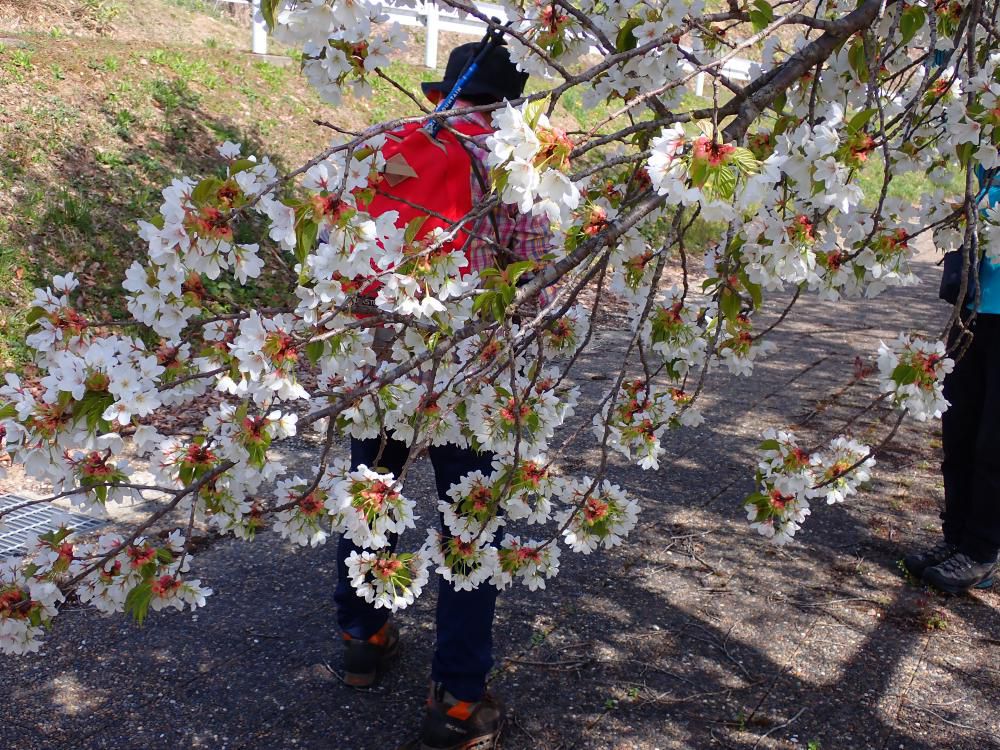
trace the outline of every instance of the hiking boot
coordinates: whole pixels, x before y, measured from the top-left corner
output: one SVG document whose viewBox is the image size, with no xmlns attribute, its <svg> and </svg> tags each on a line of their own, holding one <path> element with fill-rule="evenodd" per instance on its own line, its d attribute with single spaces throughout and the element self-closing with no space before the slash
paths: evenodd
<svg viewBox="0 0 1000 750">
<path fill-rule="evenodd" d="M 446 691 L 441 684 L 433 684 L 428 700 L 419 743 L 419 750 L 493 750 L 500 735 L 505 717 L 505 709 L 500 701 L 487 694 L 478 702 L 460 701 Z"/>
<path fill-rule="evenodd" d="M 927 568 L 940 564 L 949 558 L 957 552 L 957 546 L 942 540 L 931 549 L 908 555 L 902 559 L 903 566 L 910 575 L 919 580 Z"/>
<path fill-rule="evenodd" d="M 345 684 L 357 688 L 369 688 L 375 683 L 389 661 L 398 654 L 400 643 L 398 627 L 388 620 L 379 631 L 366 640 L 356 639 L 345 633 L 343 635 L 345 649 L 343 662 L 344 670 L 343 680 Z"/>
<path fill-rule="evenodd" d="M 978 562 L 961 552 L 956 552 L 953 556 L 935 566 L 929 567 L 924 571 L 923 578 L 924 582 L 948 593 L 955 594 L 963 593 L 974 587 L 981 588 L 988 582 L 992 586 L 992 577 L 997 564 L 996 560 L 985 563 Z"/>
</svg>

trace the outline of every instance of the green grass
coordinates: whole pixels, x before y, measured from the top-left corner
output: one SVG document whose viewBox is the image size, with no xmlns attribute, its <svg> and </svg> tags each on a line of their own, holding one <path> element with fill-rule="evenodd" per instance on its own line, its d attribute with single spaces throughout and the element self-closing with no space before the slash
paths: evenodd
<svg viewBox="0 0 1000 750">
<path fill-rule="evenodd" d="M 388 82 L 379 78 L 372 78 L 371 82 L 373 94 L 370 100 L 358 102 L 359 106 L 366 108 L 366 119 L 373 123 L 396 118 L 406 115 L 420 113 L 417 105 Z M 420 67 L 415 67 L 394 61 L 385 70 L 386 74 L 406 89 L 423 101 L 423 97 L 420 86 L 421 82 L 439 80 L 439 73 Z"/>
<path fill-rule="evenodd" d="M 146 88 L 148 93 L 156 103 L 168 113 L 181 108 L 192 109 L 198 106 L 202 95 L 195 91 L 182 79 L 176 78 L 167 79 L 157 78 L 148 82 Z"/>
<path fill-rule="evenodd" d="M 291 78 L 298 75 L 298 69 L 291 66 L 278 66 L 265 61 L 261 61 L 254 63 L 254 68 L 258 75 L 266 86 L 274 93 L 281 93 L 288 85 Z"/>
<path fill-rule="evenodd" d="M 386 81 L 372 78 L 373 96 L 360 102 L 348 97 L 337 109 L 324 105 L 305 83 L 296 64 L 281 68 L 209 39 L 192 45 L 137 46 L 92 35 L 73 37 L 73 44 L 47 44 L 45 49 L 0 48 L 0 83 L 13 83 L 15 95 L 4 100 L 0 131 L 0 368 L 23 367 L 29 354 L 23 346 L 24 314 L 34 286 L 47 284 L 54 273 L 76 272 L 85 285 L 87 309 L 97 316 L 124 314 L 120 284 L 125 268 L 144 251 L 136 236 L 136 222 L 157 212 L 162 188 L 177 176 L 213 174 L 222 167 L 214 147 L 225 140 L 243 142 L 252 153 L 269 155 L 282 169 L 297 166 L 328 144 L 330 132 L 312 125 L 314 116 L 354 130 L 368 124 L 419 112 L 416 104 Z M 554 119 L 565 128 L 590 129 L 608 117 L 608 107 L 584 108 L 580 90 L 570 90 L 558 105 Z M 440 79 L 440 72 L 394 61 L 386 72 L 420 99 L 420 82 Z M 276 278 L 245 287 L 224 289 L 225 279 L 211 286 L 251 302 L 274 292 Z M 698 220 L 688 234 L 692 250 L 721 236 L 720 226 Z M 83 7 L 97 20 L 109 20 L 122 3 L 90 0 Z M 892 183 L 900 197 L 918 196 L 927 187 L 909 176 Z M 186 10 L 212 11 L 202 0 L 163 0 Z M 873 167 L 861 175 L 868 194 L 881 177 Z M 255 227 L 244 223 L 239 229 L 241 240 L 249 240 Z M 689 93 L 683 100 L 684 108 L 704 105 Z M 177 28 L 177 38 L 184 39 L 184 28 Z M 44 27 L 35 32 L 53 36 Z"/>
<path fill-rule="evenodd" d="M 163 48 L 139 53 L 127 45 L 103 38 L 76 37 L 74 48 L 55 46 L 45 59 L 22 49 L 0 48 L 0 77 L 21 87 L 5 107 L 6 118 L 0 122 L 0 368 L 24 369 L 30 354 L 23 345 L 26 311 L 33 287 L 48 284 L 53 274 L 73 270 L 83 281 L 86 311 L 95 318 L 125 315 L 120 285 L 126 267 L 144 251 L 136 235 L 136 222 L 154 215 L 162 199 L 159 192 L 176 176 L 213 174 L 224 167 L 214 148 L 224 140 L 240 141 L 256 154 L 268 154 L 278 165 L 290 169 L 321 149 L 329 136 L 304 118 L 294 121 L 285 112 L 331 117 L 294 69 L 258 63 L 240 52 L 213 46 Z M 273 298 L 277 276 L 246 287 L 227 289 L 225 279 L 213 283 L 213 289 L 230 292 L 245 302 Z M 245 223 L 238 228 L 241 242 L 250 240 L 255 227 Z"/>
<path fill-rule="evenodd" d="M 166 0 L 172 5 L 190 11 L 197 13 L 209 15 L 218 18 L 224 17 L 224 14 L 219 11 L 214 3 L 204 0 Z"/>
<path fill-rule="evenodd" d="M 83 0 L 81 11 L 86 25 L 101 33 L 109 31 L 116 19 L 120 16 L 124 9 L 124 3 L 120 0 Z"/>
<path fill-rule="evenodd" d="M 907 172 L 894 177 L 891 181 L 887 192 L 887 196 L 918 204 L 923 195 L 934 191 L 935 187 L 923 172 Z M 865 205 L 871 207 L 875 206 L 881 191 L 885 173 L 883 159 L 878 155 L 873 155 L 868 161 L 858 175 L 859 184 L 863 191 Z M 953 173 L 953 178 L 950 188 L 956 193 L 961 193 L 964 176 L 957 168 Z"/>
</svg>

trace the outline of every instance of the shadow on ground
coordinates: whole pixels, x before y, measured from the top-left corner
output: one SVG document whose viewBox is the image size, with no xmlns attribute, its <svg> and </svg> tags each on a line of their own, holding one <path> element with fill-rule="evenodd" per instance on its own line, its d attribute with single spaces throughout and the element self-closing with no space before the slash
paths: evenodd
<svg viewBox="0 0 1000 750">
<path fill-rule="evenodd" d="M 999 747 L 996 698 L 1000 693 L 1000 598 L 995 591 L 947 600 L 902 579 L 895 562 L 908 547 L 932 541 L 939 490 L 934 427 L 907 425 L 863 496 L 844 505 L 817 508 L 797 543 L 777 550 L 748 531 L 739 502 L 749 488 L 755 446 L 764 427 L 789 425 L 819 440 L 838 429 L 872 394 L 871 383 L 847 387 L 858 355 L 866 359 L 893 329 L 937 325 L 941 311 L 925 288 L 887 295 L 877 317 L 859 307 L 811 304 L 778 337 L 779 353 L 750 381 L 713 374 L 706 393 L 706 427 L 670 436 L 672 461 L 647 474 L 618 464 L 612 477 L 643 500 L 642 522 L 626 547 L 584 557 L 564 552 L 562 573 L 538 596 L 517 589 L 501 599 L 497 627 L 497 669 L 490 686 L 510 702 L 514 715 L 502 745 L 505 750 L 767 748 L 974 750 Z M 194 566 L 217 593 L 198 614 L 155 614 L 144 628 L 78 608 L 61 615 L 43 656 L 4 661 L 0 748 L 322 748 L 391 749 L 418 725 L 430 658 L 432 593 L 400 616 L 406 648 L 398 666 L 375 692 L 360 695 L 340 685 L 335 675 L 337 644 L 331 599 L 335 571 L 332 548 L 298 551 L 265 532 L 253 545 L 223 539 L 198 556 Z M 606 384 L 597 379 L 621 358 L 621 333 L 606 329 L 581 364 L 583 395 L 592 401 Z M 181 110 L 177 130 L 191 137 L 190 153 L 170 168 L 186 171 L 212 161 L 201 115 Z M 409 494 L 422 498 L 424 515 L 432 513 L 430 472 L 422 464 Z M 316 447 L 303 441 L 288 463 L 309 466 Z M 594 456 L 583 453 L 565 457 L 567 468 L 585 472 Z M 73 169 L 97 169 L 85 159 Z M 881 426 L 863 437 L 875 443 Z"/>
</svg>

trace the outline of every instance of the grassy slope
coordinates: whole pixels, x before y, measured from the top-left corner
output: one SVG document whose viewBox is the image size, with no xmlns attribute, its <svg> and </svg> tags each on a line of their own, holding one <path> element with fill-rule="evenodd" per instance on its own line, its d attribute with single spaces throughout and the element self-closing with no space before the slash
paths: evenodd
<svg viewBox="0 0 1000 750">
<path fill-rule="evenodd" d="M 349 128 L 416 111 L 415 105 L 386 83 L 376 81 L 376 94 L 370 101 L 348 102 L 335 109 L 325 106 L 306 85 L 294 66 L 278 67 L 246 54 L 249 31 L 198 0 L 37 0 L 29 5 L 0 3 L 0 35 L 13 33 L 29 43 L 29 47 L 0 47 L 0 368 L 24 366 L 28 354 L 18 342 L 23 336 L 23 316 L 33 287 L 45 283 L 54 274 L 72 270 L 86 282 L 87 306 L 103 314 L 122 314 L 120 282 L 126 266 L 143 251 L 135 235 L 136 221 L 156 212 L 160 191 L 173 177 L 211 173 L 221 166 L 214 147 L 224 139 L 242 141 L 256 154 L 266 153 L 281 167 L 295 167 L 325 144 L 328 132 L 310 123 L 315 116 Z M 421 40 L 417 39 L 401 60 L 392 64 L 390 73 L 411 91 L 436 74 L 421 67 Z M 567 127 L 590 128 L 603 113 L 584 111 L 577 92 L 569 92 L 555 118 Z M 467 38 L 442 39 L 444 49 Z M 244 289 L 245 296 L 261 293 L 259 289 Z"/>
<path fill-rule="evenodd" d="M 258 60 L 245 52 L 250 32 L 198 0 L 137 0 L 128 4 L 104 0 L 43 0 L 29 12 L 0 5 L 0 28 L 30 43 L 28 47 L 0 46 L 0 368 L 24 366 L 28 354 L 19 343 L 31 289 L 57 274 L 72 270 L 85 281 L 86 306 L 104 316 L 122 314 L 120 283 L 126 266 L 143 251 L 135 234 L 136 221 L 156 211 L 160 191 L 174 176 L 211 173 L 221 166 L 214 147 L 224 139 L 242 141 L 256 154 L 266 153 L 281 167 L 294 167 L 326 145 L 329 133 L 310 122 L 317 117 L 351 128 L 416 111 L 415 105 L 386 83 L 378 81 L 374 98 L 331 109 L 315 96 L 293 66 L 281 67 Z M 408 89 L 418 91 L 419 82 L 439 77 L 417 64 L 421 54 L 419 38 L 401 61 L 393 62 L 389 72 Z M 578 94 L 570 94 L 561 117 L 576 126 L 590 125 L 594 114 L 583 111 Z M 444 39 L 444 48 L 467 39 Z"/>
<path fill-rule="evenodd" d="M 321 117 L 351 128 L 391 113 L 410 111 L 399 94 L 382 89 L 371 103 L 333 110 L 319 101 L 300 77 L 295 66 L 280 67 L 255 59 L 240 48 L 248 41 L 248 31 L 223 19 L 152 0 L 142 0 L 115 16 L 115 28 L 100 35 L 85 27 L 48 26 L 54 17 L 39 8 L 39 23 L 31 29 L 0 16 L 0 28 L 15 28 L 30 47 L 0 47 L 0 367 L 24 364 L 26 353 L 17 343 L 23 332 L 23 313 L 32 288 L 57 273 L 73 270 L 86 281 L 88 307 L 107 313 L 121 313 L 120 281 L 125 267 L 141 253 L 134 222 L 155 212 L 161 188 L 181 174 L 204 174 L 220 168 L 214 146 L 226 139 L 242 141 L 257 153 L 266 153 L 281 166 L 295 166 L 324 146 L 329 133 L 311 123 L 312 117 Z M 157 15 L 161 22 L 150 28 L 148 19 Z M 168 36 L 184 42 L 158 41 Z M 420 75 L 405 69 L 406 78 Z"/>
</svg>

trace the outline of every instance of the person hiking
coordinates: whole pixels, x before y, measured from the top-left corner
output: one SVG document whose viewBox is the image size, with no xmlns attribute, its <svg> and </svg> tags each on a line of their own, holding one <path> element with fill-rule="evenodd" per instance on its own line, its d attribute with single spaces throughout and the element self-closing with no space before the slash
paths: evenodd
<svg viewBox="0 0 1000 750">
<path fill-rule="evenodd" d="M 436 611 L 436 640 L 431 670 L 431 689 L 419 738 L 410 746 L 422 750 L 465 750 L 494 747 L 504 719 L 504 706 L 486 692 L 486 677 L 493 665 L 492 630 L 498 589 L 486 582 L 473 590 L 456 591 L 452 583 L 441 578 Z M 451 211 L 459 219 L 483 201 L 490 188 L 485 141 L 493 131 L 490 113 L 472 113 L 448 118 L 447 126 L 432 136 L 433 129 L 416 123 L 388 134 L 389 143 L 405 143 L 412 136 L 414 145 L 400 147 L 386 159 L 385 190 L 366 207 L 374 215 L 393 209 L 404 217 L 415 215 L 414 202 L 436 210 L 423 229 Z M 351 584 L 346 560 L 359 547 L 342 535 L 338 547 L 338 581 L 334 597 L 344 646 L 343 680 L 358 689 L 372 686 L 398 649 L 401 635 L 385 609 L 376 609 L 359 595 Z M 521 97 L 528 75 L 517 70 L 505 47 L 485 41 L 458 46 L 450 54 L 443 80 L 421 84 L 425 96 L 436 105 L 449 95 L 474 58 L 480 59 L 454 103 L 455 108 L 498 103 Z M 502 204 L 452 243 L 466 254 L 472 272 L 510 260 L 538 260 L 550 250 L 551 238 L 547 218 L 518 213 L 514 207 Z M 448 488 L 472 471 L 491 475 L 493 455 L 452 444 L 429 447 L 439 498 L 449 503 Z M 398 476 L 408 457 L 411 446 L 385 435 L 372 439 L 351 439 L 351 467 L 374 466 Z M 406 203 L 392 196 L 398 184 L 397 194 L 404 189 L 422 198 Z M 426 205 L 432 201 L 445 202 L 445 207 Z"/>
<path fill-rule="evenodd" d="M 908 573 L 945 592 L 956 594 L 975 588 L 992 587 L 1000 553 L 1000 455 L 996 452 L 1000 437 L 1000 266 L 976 255 L 968 258 L 971 271 L 968 277 L 966 298 L 962 313 L 963 324 L 956 323 L 949 336 L 949 350 L 956 359 L 954 370 L 945 376 L 942 393 L 950 405 L 942 417 L 944 509 L 941 515 L 943 538 L 934 548 L 906 556 L 902 562 Z M 955 305 L 960 291 L 964 249 L 947 256 L 940 296 Z M 1000 186 L 981 167 L 977 170 L 981 185 L 979 196 L 991 207 L 1000 202 Z"/>
</svg>

